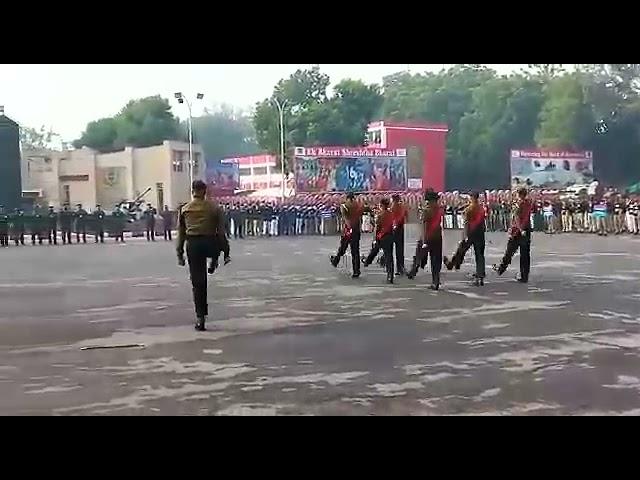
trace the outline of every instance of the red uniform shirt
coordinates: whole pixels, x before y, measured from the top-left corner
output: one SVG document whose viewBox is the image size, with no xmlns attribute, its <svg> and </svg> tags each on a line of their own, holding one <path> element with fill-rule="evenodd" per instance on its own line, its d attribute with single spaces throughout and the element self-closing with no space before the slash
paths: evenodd
<svg viewBox="0 0 640 480">
<path fill-rule="evenodd" d="M 443 216 L 443 209 L 439 206 L 435 206 L 432 211 L 426 210 L 424 220 L 424 240 L 426 241 L 431 239 L 436 236 L 441 235 L 441 224 Z"/>
<path fill-rule="evenodd" d="M 408 210 L 404 205 L 400 204 L 394 204 L 391 211 L 393 215 L 394 221 L 394 225 L 397 227 L 404 226 L 408 214 Z"/>
<path fill-rule="evenodd" d="M 521 201 L 518 207 L 517 215 L 518 223 L 517 227 L 519 231 L 522 231 L 530 229 L 530 219 L 533 208 L 532 202 L 528 199 L 523 199 L 525 200 Z"/>
<path fill-rule="evenodd" d="M 376 239 L 381 240 L 384 236 L 392 233 L 394 226 L 395 217 L 391 211 L 387 210 L 383 210 L 378 216 L 377 221 L 376 230 Z"/>
<path fill-rule="evenodd" d="M 480 205 L 474 207 L 472 206 L 468 207 L 468 211 L 466 213 L 466 219 L 469 225 L 468 233 L 474 232 L 476 229 L 484 224 L 485 216 L 485 209 Z"/>
</svg>

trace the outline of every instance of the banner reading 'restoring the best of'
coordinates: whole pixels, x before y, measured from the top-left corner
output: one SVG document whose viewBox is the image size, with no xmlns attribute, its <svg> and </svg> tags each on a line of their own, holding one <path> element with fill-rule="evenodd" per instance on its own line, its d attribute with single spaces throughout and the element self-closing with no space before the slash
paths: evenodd
<svg viewBox="0 0 640 480">
<path fill-rule="evenodd" d="M 296 191 L 301 193 L 320 192 L 334 192 L 402 191 L 407 190 L 406 149 L 382 149 L 360 148 L 330 147 L 296 147 L 295 152 L 295 175 Z"/>
<path fill-rule="evenodd" d="M 523 185 L 546 188 L 563 188 L 575 185 L 587 185 L 594 179 L 593 166 L 593 156 L 591 151 L 573 152 L 554 150 L 512 150 L 510 155 L 511 181 L 513 188 Z"/>
</svg>

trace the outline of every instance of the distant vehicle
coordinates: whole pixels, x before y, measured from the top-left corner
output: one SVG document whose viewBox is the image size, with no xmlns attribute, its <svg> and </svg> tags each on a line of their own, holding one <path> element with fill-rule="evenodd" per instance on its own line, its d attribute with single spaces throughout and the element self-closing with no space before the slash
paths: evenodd
<svg viewBox="0 0 640 480">
<path fill-rule="evenodd" d="M 144 204 L 143 198 L 153 189 L 149 186 L 148 188 L 134 199 L 135 200 L 129 201 L 125 200 L 116 205 L 115 208 L 120 210 L 125 213 L 129 215 L 132 220 L 139 220 L 143 211 L 142 207 Z"/>
<path fill-rule="evenodd" d="M 113 208 L 118 209 L 129 216 L 126 230 L 130 232 L 133 237 L 137 237 L 144 236 L 146 229 L 145 222 L 143 218 L 143 214 L 146 210 L 143 198 L 153 189 L 149 187 L 132 201 L 122 201 Z M 155 224 L 156 236 L 163 234 L 163 221 L 161 216 L 157 215 Z"/>
</svg>

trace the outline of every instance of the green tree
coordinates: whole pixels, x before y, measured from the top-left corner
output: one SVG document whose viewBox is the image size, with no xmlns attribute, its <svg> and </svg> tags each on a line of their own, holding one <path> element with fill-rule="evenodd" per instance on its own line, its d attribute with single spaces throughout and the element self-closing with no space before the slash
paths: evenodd
<svg viewBox="0 0 640 480">
<path fill-rule="evenodd" d="M 307 131 L 306 137 L 309 144 L 358 146 L 363 144 L 367 126 L 379 114 L 383 99 L 379 85 L 368 85 L 360 81 L 347 79 L 338 83 L 334 88 L 334 95 L 323 102 L 314 104 L 305 112 L 304 119 Z"/>
<path fill-rule="evenodd" d="M 591 130 L 587 145 L 594 152 L 596 176 L 604 182 L 625 186 L 640 179 L 640 106 L 640 64 L 594 64 L 579 66 L 587 102 L 592 110 L 595 126 Z"/>
<path fill-rule="evenodd" d="M 597 177 L 606 182 L 623 183 L 640 178 L 640 64 L 603 64 L 579 65 L 569 73 L 562 64 L 531 64 L 523 72 L 501 75 L 480 64 L 461 64 L 436 73 L 429 72 L 414 74 L 404 71 L 385 77 L 381 88 L 349 80 L 337 84 L 332 95 L 327 94 L 329 79 L 316 68 L 297 72 L 277 84 L 271 97 L 256 105 L 253 120 L 258 143 L 264 150 L 279 152 L 278 113 L 271 99 L 286 100 L 285 123 L 287 149 L 299 144 L 361 144 L 367 123 L 378 118 L 400 121 L 410 120 L 445 123 L 449 126 L 447 145 L 447 189 L 508 187 L 509 183 L 509 150 L 539 147 L 593 150 Z"/>
<path fill-rule="evenodd" d="M 88 124 L 80 139 L 74 141 L 74 146 L 78 148 L 85 146 L 101 151 L 113 151 L 121 149 L 127 146 L 143 147 L 161 144 L 165 140 L 184 139 L 184 135 L 180 129 L 177 119 L 173 116 L 169 102 L 158 95 L 137 100 L 131 100 L 116 116 L 101 119 Z"/>
<path fill-rule="evenodd" d="M 115 149 L 114 144 L 118 135 L 117 130 L 117 120 L 114 118 L 104 118 L 95 121 L 89 122 L 80 139 L 73 142 L 73 144 L 77 149 L 86 146 L 99 151 L 110 151 Z"/>
<path fill-rule="evenodd" d="M 544 89 L 545 100 L 540 113 L 538 128 L 535 135 L 536 144 L 540 147 L 547 148 L 558 148 L 579 149 L 585 145 L 593 127 L 594 123 L 590 107 L 585 102 L 583 86 L 579 75 L 573 74 L 566 75 L 549 80 Z"/>
<path fill-rule="evenodd" d="M 49 147 L 53 139 L 57 134 L 51 129 L 46 129 L 44 125 L 38 129 L 22 126 L 20 128 L 20 140 L 21 148 L 27 150 L 44 149 Z"/>
<path fill-rule="evenodd" d="M 202 146 L 206 158 L 216 160 L 235 156 L 255 154 L 261 150 L 255 139 L 255 134 L 250 117 L 243 112 L 224 105 L 216 108 L 206 110 L 205 115 L 193 119 L 194 141 Z M 187 128 L 183 121 L 183 129 Z"/>
<path fill-rule="evenodd" d="M 253 122 L 257 141 L 261 148 L 274 153 L 280 151 L 279 111 L 275 103 L 276 99 L 284 107 L 285 135 L 286 150 L 290 157 L 292 147 L 296 145 L 326 144 L 347 145 L 361 145 L 364 140 L 366 126 L 379 112 L 383 99 L 379 86 L 366 84 L 355 80 L 343 80 L 336 85 L 332 97 L 326 94 L 331 79 L 316 66 L 308 70 L 299 70 L 289 77 L 278 82 L 271 97 L 257 104 L 253 116 Z"/>
<path fill-rule="evenodd" d="M 528 68 L 527 73 L 531 76 L 539 78 L 546 80 L 553 78 L 566 72 L 563 64 L 528 64 Z"/>
</svg>

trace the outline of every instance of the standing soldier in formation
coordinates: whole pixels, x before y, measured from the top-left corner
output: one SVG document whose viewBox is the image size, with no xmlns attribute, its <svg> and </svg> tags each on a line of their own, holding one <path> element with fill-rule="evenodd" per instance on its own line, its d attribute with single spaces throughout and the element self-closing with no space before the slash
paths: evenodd
<svg viewBox="0 0 640 480">
<path fill-rule="evenodd" d="M 20 209 L 16 208 L 13 215 L 11 219 L 12 227 L 12 235 L 14 242 L 16 246 L 20 245 L 24 246 L 25 221 L 24 216 L 24 212 Z"/>
<path fill-rule="evenodd" d="M 471 202 L 464 213 L 464 238 L 450 261 L 446 256 L 443 258 L 444 263 L 448 270 L 454 269 L 459 270 L 468 249 L 473 245 L 475 254 L 476 270 L 474 282 L 476 286 L 483 286 L 485 275 L 485 258 L 484 254 L 485 248 L 485 209 L 479 202 L 479 195 L 476 191 L 471 194 Z"/>
<path fill-rule="evenodd" d="M 173 215 L 169 209 L 167 205 L 164 205 L 164 210 L 160 213 L 163 220 L 163 232 L 165 241 L 172 241 Z"/>
<path fill-rule="evenodd" d="M 199 180 L 195 180 L 192 185 L 193 200 L 180 209 L 178 225 L 178 235 L 176 251 L 179 265 L 184 265 L 185 242 L 191 280 L 196 317 L 195 330 L 204 331 L 208 313 L 207 290 L 207 258 L 213 258 L 220 250 L 220 246 L 216 245 L 216 240 L 225 233 L 222 212 L 218 205 L 206 199 L 206 184 Z"/>
<path fill-rule="evenodd" d="M 47 218 L 43 216 L 41 210 L 39 206 L 37 206 L 34 211 L 30 218 L 31 244 L 35 245 L 37 236 L 39 246 L 42 245 L 45 236 L 48 229 L 47 222 Z"/>
<path fill-rule="evenodd" d="M 62 209 L 59 214 L 61 233 L 62 231 L 62 239 L 63 245 L 72 243 L 71 233 L 72 231 L 73 217 L 73 213 L 69 209 L 69 204 L 65 203 Z"/>
<path fill-rule="evenodd" d="M 405 232 L 404 227 L 408 219 L 408 210 L 397 193 L 392 196 L 392 201 L 393 199 L 391 210 L 394 220 L 394 226 L 393 241 L 395 249 L 396 265 L 397 268 L 396 275 L 405 275 L 405 263 L 404 252 Z"/>
<path fill-rule="evenodd" d="M 422 218 L 423 229 L 421 237 L 417 244 L 412 268 L 407 274 L 409 279 L 415 278 L 419 268 L 425 265 L 428 257 L 430 257 L 430 261 L 432 277 L 432 282 L 430 289 L 438 291 L 440 283 L 440 274 L 442 263 L 442 228 L 443 210 L 438 204 L 438 194 L 432 191 L 425 192 L 426 207 L 423 211 Z"/>
<path fill-rule="evenodd" d="M 50 206 L 48 211 L 46 220 L 47 226 L 47 230 L 48 244 L 51 245 L 52 243 L 57 246 L 57 231 L 58 215 L 55 211 L 54 206 Z"/>
<path fill-rule="evenodd" d="M 330 258 L 332 266 L 337 267 L 340 260 L 349 246 L 352 258 L 352 265 L 353 269 L 352 278 L 358 278 L 361 273 L 360 269 L 361 263 L 359 248 L 360 244 L 362 216 L 366 208 L 360 202 L 356 201 L 354 193 L 349 193 L 345 202 L 341 207 L 344 226 L 339 248 L 336 254 Z"/>
<path fill-rule="evenodd" d="M 0 247 L 9 247 L 9 216 L 5 213 L 3 205 L 0 205 Z"/>
<path fill-rule="evenodd" d="M 230 217 L 233 224 L 233 234 L 234 238 L 239 238 L 237 237 L 243 238 L 244 219 L 241 218 L 240 208 L 235 204 L 231 206 Z"/>
<path fill-rule="evenodd" d="M 151 204 L 147 204 L 147 208 L 144 213 L 143 216 L 145 224 L 146 237 L 147 241 L 151 241 L 155 242 L 155 210 Z"/>
<path fill-rule="evenodd" d="M 117 205 L 112 212 L 113 234 L 114 234 L 116 243 L 119 241 L 124 244 L 124 233 L 127 217 L 125 213 L 124 213 Z"/>
<path fill-rule="evenodd" d="M 530 268 L 530 263 L 531 233 L 532 229 L 530 221 L 530 218 L 533 207 L 532 203 L 527 197 L 528 191 L 523 187 L 518 190 L 518 203 L 513 216 L 513 222 L 505 254 L 500 264 L 494 267 L 499 276 L 505 272 L 510 264 L 514 254 L 520 249 L 520 276 L 517 280 L 522 283 L 528 283 Z"/>
<path fill-rule="evenodd" d="M 76 242 L 80 244 L 80 236 L 82 233 L 82 241 L 86 244 L 87 217 L 88 215 L 87 211 L 83 208 L 81 203 L 77 204 L 77 209 L 75 213 L 75 220 Z"/>
<path fill-rule="evenodd" d="M 99 243 L 104 243 L 104 233 L 105 213 L 102 209 L 100 204 L 96 205 L 96 210 L 92 214 L 92 218 L 94 226 L 95 243 L 101 242 Z"/>
</svg>

